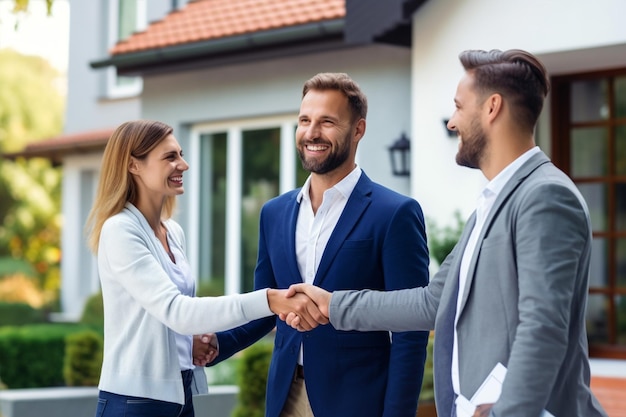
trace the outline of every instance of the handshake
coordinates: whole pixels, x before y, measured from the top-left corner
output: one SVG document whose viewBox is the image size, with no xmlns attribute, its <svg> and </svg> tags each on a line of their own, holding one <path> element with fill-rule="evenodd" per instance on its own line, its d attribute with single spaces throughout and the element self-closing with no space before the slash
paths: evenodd
<svg viewBox="0 0 626 417">
<path fill-rule="evenodd" d="M 308 284 L 293 284 L 290 288 L 285 290 L 269 289 L 267 294 L 269 306 L 272 312 L 278 315 L 280 319 L 284 321 L 293 328 L 300 331 L 307 331 L 313 329 L 319 325 L 329 323 L 329 305 L 332 294 L 321 288 Z"/>
<path fill-rule="evenodd" d="M 308 331 L 320 325 L 329 323 L 329 305 L 332 294 L 318 287 L 308 284 L 294 284 L 288 290 L 268 289 L 267 293 L 268 303 L 271 311 L 293 328 L 299 331 Z M 219 347 L 216 335 L 212 334 L 194 335 L 192 353 L 194 366 L 205 366 L 214 361 L 219 354 Z"/>
</svg>

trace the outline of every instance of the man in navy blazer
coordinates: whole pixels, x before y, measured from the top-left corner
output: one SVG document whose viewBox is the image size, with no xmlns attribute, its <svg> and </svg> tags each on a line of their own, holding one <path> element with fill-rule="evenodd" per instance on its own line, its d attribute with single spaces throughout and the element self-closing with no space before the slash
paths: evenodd
<svg viewBox="0 0 626 417">
<path fill-rule="evenodd" d="M 296 135 L 296 146 L 303 165 L 311 174 L 302 188 L 284 194 L 266 203 L 261 211 L 258 261 L 255 271 L 255 287 L 289 288 L 290 284 L 308 282 L 328 290 L 361 289 L 393 290 L 427 285 L 429 260 L 422 209 L 416 201 L 372 182 L 355 163 L 357 145 L 365 133 L 367 100 L 357 84 L 345 74 L 321 73 L 305 82 Z M 313 415 L 320 417 L 378 416 L 397 417 L 414 417 L 422 381 L 428 335 L 425 331 L 396 332 L 380 331 L 365 332 L 339 331 L 332 326 L 321 326 L 308 333 L 298 332 L 274 317 L 255 321 L 230 331 L 218 333 L 219 354 L 213 365 L 257 341 L 276 327 L 274 349 L 268 376 L 266 410 L 266 417 Z"/>
</svg>

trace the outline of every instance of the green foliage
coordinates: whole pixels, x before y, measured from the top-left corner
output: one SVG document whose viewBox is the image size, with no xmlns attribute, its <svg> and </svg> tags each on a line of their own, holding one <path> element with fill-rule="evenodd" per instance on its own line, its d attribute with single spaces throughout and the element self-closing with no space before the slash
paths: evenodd
<svg viewBox="0 0 626 417">
<path fill-rule="evenodd" d="M 14 274 L 19 273 L 30 276 L 34 276 L 36 272 L 32 265 L 22 259 L 17 259 L 7 256 L 0 256 L 0 277 L 3 277 Z"/>
<path fill-rule="evenodd" d="M 224 277 L 218 278 L 212 278 L 210 281 L 204 280 L 199 283 L 197 288 L 196 295 L 200 297 L 209 296 L 214 297 L 224 295 Z"/>
<path fill-rule="evenodd" d="M 428 238 L 428 244 L 431 257 L 440 265 L 452 250 L 458 241 L 464 227 L 465 223 L 459 211 L 455 211 L 454 216 L 454 222 L 452 226 L 439 227 L 433 220 L 427 220 Z"/>
<path fill-rule="evenodd" d="M 40 57 L 23 55 L 10 49 L 2 49 L 0 53 L 0 84 L 2 88 L 0 92 L 0 151 L 11 152 L 21 150 L 28 142 L 39 140 L 59 134 L 62 130 L 64 113 L 64 99 L 57 85 L 60 75 L 46 60 Z"/>
<path fill-rule="evenodd" d="M 42 324 L 17 327 L 8 327 L 0 328 L 0 379 L 10 389 L 60 386 L 64 385 L 63 368 L 65 353 L 65 339 L 67 335 L 89 329 L 85 326 L 66 324 Z"/>
<path fill-rule="evenodd" d="M 263 417 L 265 413 L 265 397 L 267 382 L 267 375 L 273 349 L 273 344 L 265 342 L 258 342 L 245 350 L 244 351 L 238 367 L 239 392 L 237 405 L 233 411 L 232 417 Z"/>
<path fill-rule="evenodd" d="M 29 8 L 30 0 L 13 0 L 14 4 L 13 12 L 16 13 L 25 13 L 27 12 Z M 54 2 L 54 0 L 46 0 L 47 14 L 50 15 L 52 14 L 52 6 Z"/>
<path fill-rule="evenodd" d="M 42 310 L 36 309 L 25 303 L 0 302 L 0 326 L 16 326 L 28 324 L 41 323 L 45 322 L 46 318 L 45 314 Z"/>
<path fill-rule="evenodd" d="M 61 169 L 51 167 L 49 161 L 37 159 L 27 161 L 23 160 L 15 162 L 5 161 L 0 164 L 0 182 L 4 182 L 9 194 L 8 199 L 0 203 L 0 212 L 4 213 L 0 227 L 0 256 L 7 257 L 30 264 L 35 275 L 42 289 L 53 292 L 58 291 L 60 284 L 60 238 L 61 216 L 60 212 L 61 180 Z M 4 272 L 19 272 L 16 270 Z"/>
<path fill-rule="evenodd" d="M 2 49 L 0 53 L 0 84 L 2 88 L 0 92 L 0 152 L 11 152 L 21 150 L 28 142 L 41 139 L 59 134 L 62 128 L 64 107 L 63 98 L 57 86 L 60 74 L 46 61 L 39 57 L 22 55 L 10 49 Z M 5 177 L 0 183 L 0 214 L 3 218 L 8 204 L 6 197 L 10 196 L 10 177 Z"/>
<path fill-rule="evenodd" d="M 92 295 L 87 299 L 80 319 L 80 323 L 87 325 L 93 325 L 101 327 L 105 326 L 104 325 L 104 314 L 102 293 L 101 291 Z"/>
<path fill-rule="evenodd" d="M 66 337 L 65 355 L 63 373 L 66 386 L 96 386 L 99 380 L 103 355 L 103 341 L 101 335 L 93 331 L 89 330 L 78 333 L 71 334 Z"/>
<path fill-rule="evenodd" d="M 208 384 L 212 386 L 217 385 L 237 385 L 237 371 L 241 360 L 239 355 L 235 355 L 219 363 L 218 366 L 212 366 L 205 368 L 206 375 L 207 375 Z"/>
<path fill-rule="evenodd" d="M 48 160 L 34 159 L 14 161 L 0 160 L 0 256 L 26 261 L 31 264 L 42 288 L 56 296 L 60 285 L 59 263 L 61 172 L 59 168 L 52 168 Z M 59 74 L 44 58 L 22 55 L 7 48 L 0 51 L 0 122 L 0 152 L 13 152 L 21 150 L 27 143 L 58 135 L 62 130 L 64 111 L 64 99 L 58 87 Z M 25 1 L 16 1 L 16 7 L 28 7 Z"/>
</svg>

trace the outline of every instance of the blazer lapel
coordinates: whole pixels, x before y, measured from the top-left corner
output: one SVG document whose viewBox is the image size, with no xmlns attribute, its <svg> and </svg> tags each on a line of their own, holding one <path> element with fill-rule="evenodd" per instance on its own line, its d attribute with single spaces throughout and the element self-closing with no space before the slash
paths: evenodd
<svg viewBox="0 0 626 417">
<path fill-rule="evenodd" d="M 289 276 L 291 277 L 292 283 L 302 283 L 303 281 L 298 267 L 295 243 L 296 225 L 300 207 L 300 204 L 297 199 L 297 193 L 290 204 L 285 207 L 286 220 L 288 221 L 283 222 L 284 234 L 287 238 L 283 241 L 286 246 L 285 250 L 287 261 L 287 265 L 290 271 Z"/>
<path fill-rule="evenodd" d="M 468 269 L 468 273 L 460 309 L 462 311 L 467 301 L 474 277 L 475 269 L 480 251 L 484 238 L 491 228 L 494 218 L 503 208 L 511 195 L 525 179 L 529 177 L 537 168 L 546 163 L 550 163 L 549 159 L 542 151 L 532 157 L 517 170 L 498 195 L 486 219 L 480 234 L 478 238 L 475 250 L 472 256 L 472 259 Z"/>
<path fill-rule="evenodd" d="M 320 286 L 339 250 L 349 234 L 353 229 L 371 202 L 371 180 L 362 172 L 360 178 L 350 196 L 325 248 L 315 277 L 314 284 Z"/>
<path fill-rule="evenodd" d="M 454 338 L 454 325 L 459 287 L 459 275 L 462 256 L 476 221 L 476 212 L 473 212 L 468 219 L 459 240 L 457 248 L 458 255 L 454 258 L 447 275 L 437 314 L 435 332 L 437 336 L 434 340 L 434 369 L 451 369 Z M 434 381 L 437 406 L 442 411 L 441 415 L 451 415 L 454 407 L 454 395 L 450 371 L 438 373 Z"/>
</svg>

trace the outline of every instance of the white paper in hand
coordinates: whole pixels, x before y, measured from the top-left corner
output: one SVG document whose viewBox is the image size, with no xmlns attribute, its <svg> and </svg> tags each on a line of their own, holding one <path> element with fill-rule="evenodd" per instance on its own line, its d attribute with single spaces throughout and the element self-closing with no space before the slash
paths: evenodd
<svg viewBox="0 0 626 417">
<path fill-rule="evenodd" d="M 461 395 L 457 398 L 456 403 L 457 417 L 471 417 L 474 413 L 476 406 L 483 404 L 492 404 L 497 401 L 501 393 L 502 387 L 507 371 L 506 367 L 498 362 L 470 400 Z M 539 417 L 556 417 L 545 409 Z"/>
</svg>

